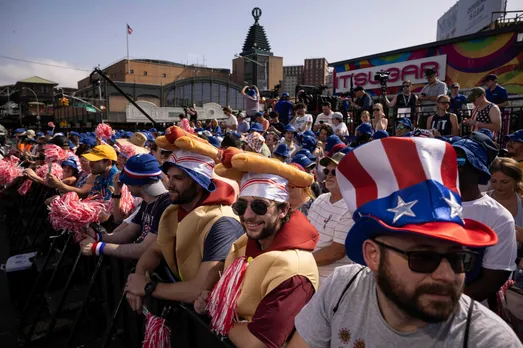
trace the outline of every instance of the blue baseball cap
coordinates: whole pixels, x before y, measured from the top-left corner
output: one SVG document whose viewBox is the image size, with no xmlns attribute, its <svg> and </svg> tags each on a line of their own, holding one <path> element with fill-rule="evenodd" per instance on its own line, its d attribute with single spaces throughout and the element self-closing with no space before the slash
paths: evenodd
<svg viewBox="0 0 523 348">
<path fill-rule="evenodd" d="M 44 135 L 44 133 L 40 131 L 36 133 L 36 136 L 39 137 L 43 137 Z"/>
<path fill-rule="evenodd" d="M 505 136 L 505 140 L 515 141 L 519 142 L 523 142 L 523 129 L 521 129 L 511 134 Z"/>
<path fill-rule="evenodd" d="M 23 128 L 19 128 L 14 130 L 14 134 L 23 134 L 27 131 Z"/>
<path fill-rule="evenodd" d="M 150 132 L 154 133 L 158 131 L 157 130 L 156 128 L 153 128 L 149 129 L 149 133 Z"/>
<path fill-rule="evenodd" d="M 297 132 L 295 127 L 293 125 L 289 124 L 284 127 L 284 132 L 291 132 L 295 133 Z"/>
<path fill-rule="evenodd" d="M 282 98 L 287 97 L 289 97 L 289 93 L 287 92 L 283 92 L 281 95 Z"/>
<path fill-rule="evenodd" d="M 381 139 L 382 139 L 390 136 L 386 130 L 379 130 L 375 132 L 372 137 L 374 140 Z"/>
<path fill-rule="evenodd" d="M 458 148 L 464 151 L 468 162 L 481 173 L 479 184 L 486 185 L 491 177 L 489 169 L 488 169 L 498 154 L 499 150 L 493 140 L 483 133 L 473 132 L 467 137 L 457 141 L 452 144 L 453 148 Z"/>
<path fill-rule="evenodd" d="M 53 136 L 53 131 L 50 130 L 46 132 L 47 135 L 52 136 Z"/>
<path fill-rule="evenodd" d="M 452 144 L 462 139 L 460 136 L 447 136 L 440 138 L 440 139 L 449 143 Z"/>
<path fill-rule="evenodd" d="M 325 144 L 325 149 L 324 149 L 326 153 L 330 152 L 333 147 L 338 144 L 343 143 L 343 141 L 336 135 L 331 135 L 327 137 Z"/>
<path fill-rule="evenodd" d="M 318 158 L 316 156 L 312 155 L 312 153 L 307 149 L 303 148 L 299 150 L 295 153 L 295 155 L 302 154 L 306 156 L 306 157 L 312 161 L 314 161 Z"/>
<path fill-rule="evenodd" d="M 371 124 L 369 123 L 362 123 L 361 125 L 356 128 L 356 131 L 362 134 L 371 135 L 375 134 Z"/>
<path fill-rule="evenodd" d="M 64 166 L 68 166 L 74 169 L 78 170 L 78 166 L 76 162 L 72 159 L 68 159 L 64 161 L 63 161 L 61 165 Z"/>
<path fill-rule="evenodd" d="M 302 146 L 302 148 L 307 149 L 310 151 L 313 151 L 316 146 L 317 142 L 317 141 L 314 137 L 308 136 L 302 136 L 300 141 Z"/>
<path fill-rule="evenodd" d="M 167 190 L 161 181 L 162 173 L 159 162 L 157 161 L 155 157 L 149 154 L 137 154 L 128 159 L 122 172 L 120 175 L 119 181 L 126 185 L 137 186 L 142 186 L 145 192 L 150 195 L 155 197 L 167 192 Z"/>
<path fill-rule="evenodd" d="M 296 154 L 293 158 L 291 162 L 291 163 L 295 163 L 300 165 L 300 166 L 304 168 L 308 168 L 310 166 L 314 166 L 315 164 L 315 162 L 309 159 L 306 155 L 302 154 Z"/>
<path fill-rule="evenodd" d="M 313 131 L 309 130 L 304 131 L 302 134 L 305 135 L 315 137 L 316 135 Z"/>
<path fill-rule="evenodd" d="M 256 112 L 255 115 L 255 117 L 259 117 L 259 116 L 263 117 L 265 115 L 261 112 Z"/>
<path fill-rule="evenodd" d="M 250 127 L 249 132 L 259 132 L 263 133 L 264 131 L 263 126 L 261 124 L 257 123 L 252 123 L 251 128 Z"/>
<path fill-rule="evenodd" d="M 208 142 L 212 145 L 217 148 L 219 148 L 221 144 L 220 140 L 216 137 L 215 136 L 212 136 L 208 137 Z"/>
<path fill-rule="evenodd" d="M 275 155 L 278 155 L 286 158 L 290 157 L 290 151 L 288 146 L 284 143 L 280 144 L 279 144 L 274 152 Z"/>
<path fill-rule="evenodd" d="M 400 118 L 397 123 L 402 125 L 412 130 L 414 129 L 412 123 L 410 119 L 408 118 L 402 117 L 404 118 Z"/>
</svg>

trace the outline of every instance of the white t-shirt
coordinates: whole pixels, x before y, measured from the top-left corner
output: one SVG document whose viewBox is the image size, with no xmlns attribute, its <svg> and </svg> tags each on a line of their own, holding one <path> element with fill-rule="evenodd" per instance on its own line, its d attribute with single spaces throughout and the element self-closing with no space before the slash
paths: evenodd
<svg viewBox="0 0 523 348">
<path fill-rule="evenodd" d="M 301 117 L 297 117 L 294 122 L 294 125 L 298 133 L 302 133 L 307 130 L 311 128 L 311 126 L 306 127 L 306 124 L 309 123 L 312 125 L 313 119 L 312 115 L 308 114 L 305 115 Z"/>
<path fill-rule="evenodd" d="M 517 252 L 517 246 L 514 219 L 510 212 L 499 203 L 485 193 L 482 197 L 476 200 L 467 202 L 462 202 L 463 212 L 463 217 L 483 223 L 492 229 L 498 235 L 498 244 L 486 248 L 482 262 L 482 267 L 487 269 L 496 270 L 515 271 L 517 268 L 516 262 Z"/>
<path fill-rule="evenodd" d="M 333 130 L 336 135 L 344 136 L 348 135 L 348 129 L 345 123 L 341 122 L 336 126 L 334 126 Z M 337 133 L 340 132 L 340 134 Z"/>
<path fill-rule="evenodd" d="M 333 204 L 330 201 L 331 193 L 326 193 L 321 195 L 314 201 L 309 209 L 307 217 L 309 221 L 317 230 L 320 236 L 315 251 L 322 249 L 329 246 L 334 242 L 344 245 L 347 234 L 354 223 L 352 217 L 352 213 L 348 211 L 345 201 L 341 199 Z M 345 255 L 343 258 L 331 264 L 319 267 L 320 283 L 330 275 L 336 267 L 346 265 L 351 263 L 350 259 Z"/>
<path fill-rule="evenodd" d="M 332 126 L 332 116 L 337 113 L 332 112 L 328 115 L 326 115 L 323 113 L 319 114 L 316 119 L 314 125 L 316 125 L 320 124 L 320 121 L 326 122 Z"/>
<path fill-rule="evenodd" d="M 238 124 L 237 118 L 233 115 L 229 116 L 226 122 L 227 129 L 228 128 L 233 126 L 237 126 Z"/>
</svg>

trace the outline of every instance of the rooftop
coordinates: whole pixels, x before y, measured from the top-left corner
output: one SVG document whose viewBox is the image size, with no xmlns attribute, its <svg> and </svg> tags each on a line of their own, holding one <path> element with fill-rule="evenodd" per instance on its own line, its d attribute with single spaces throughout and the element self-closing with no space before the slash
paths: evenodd
<svg viewBox="0 0 523 348">
<path fill-rule="evenodd" d="M 41 84 L 58 85 L 58 83 L 45 79 L 42 78 L 37 76 L 32 76 L 34 77 L 25 78 L 27 79 L 17 81 L 17 83 L 24 83 L 37 84 Z"/>
<path fill-rule="evenodd" d="M 250 28 L 244 43 L 241 55 L 243 56 L 248 55 L 254 53 L 260 53 L 271 54 L 271 50 L 270 45 L 268 40 L 263 26 L 259 25 L 258 21 L 262 13 L 260 8 L 254 8 L 252 12 L 255 22 Z"/>
</svg>

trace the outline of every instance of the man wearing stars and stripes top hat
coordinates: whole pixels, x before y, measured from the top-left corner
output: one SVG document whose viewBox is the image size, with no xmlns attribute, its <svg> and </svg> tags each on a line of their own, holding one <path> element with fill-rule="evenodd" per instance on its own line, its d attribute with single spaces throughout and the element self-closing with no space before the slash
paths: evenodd
<svg viewBox="0 0 523 348">
<path fill-rule="evenodd" d="M 510 327 L 497 315 L 463 294 L 465 273 L 473 268 L 478 256 L 471 248 L 487 247 L 498 243 L 497 234 L 484 224 L 463 218 L 459 185 L 456 153 L 450 144 L 436 139 L 420 138 L 392 138 L 388 137 L 365 144 L 348 153 L 338 165 L 336 175 L 343 196 L 355 222 L 348 234 L 345 243 L 347 256 L 357 264 L 337 268 L 295 319 L 296 332 L 288 348 L 321 347 L 474 347 L 523 347 Z"/>
</svg>

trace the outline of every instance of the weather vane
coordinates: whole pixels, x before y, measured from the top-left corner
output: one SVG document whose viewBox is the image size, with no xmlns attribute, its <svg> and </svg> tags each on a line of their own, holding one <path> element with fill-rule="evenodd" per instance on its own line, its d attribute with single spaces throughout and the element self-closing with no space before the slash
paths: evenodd
<svg viewBox="0 0 523 348">
<path fill-rule="evenodd" d="M 260 8 L 256 7 L 252 10 L 252 15 L 255 20 L 255 24 L 258 24 L 258 21 L 262 14 L 262 10 Z"/>
</svg>

